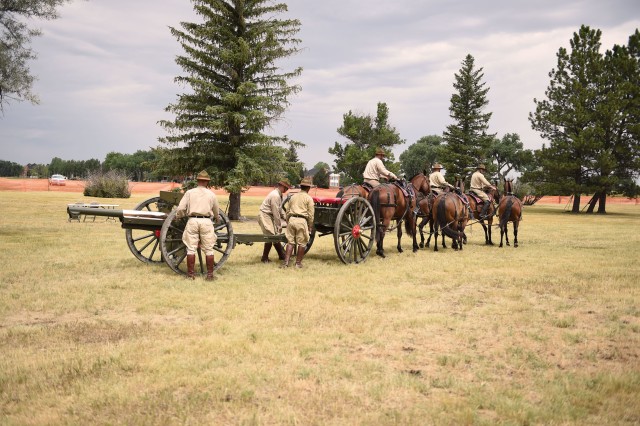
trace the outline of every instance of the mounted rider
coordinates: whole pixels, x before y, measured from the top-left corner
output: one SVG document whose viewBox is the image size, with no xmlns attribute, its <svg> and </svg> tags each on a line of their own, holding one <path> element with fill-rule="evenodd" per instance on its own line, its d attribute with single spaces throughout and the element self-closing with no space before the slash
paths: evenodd
<svg viewBox="0 0 640 426">
<path fill-rule="evenodd" d="M 480 214 L 480 219 L 483 219 L 487 217 L 487 213 L 491 202 L 485 190 L 496 190 L 495 186 L 494 186 L 485 178 L 484 173 L 486 170 L 484 164 L 480 164 L 477 168 L 476 172 L 474 172 L 471 178 L 470 187 L 470 192 L 471 192 L 483 201 L 483 205 L 482 210 Z"/>
<path fill-rule="evenodd" d="M 386 178 L 390 180 L 393 179 L 398 180 L 397 176 L 392 172 L 386 169 L 382 161 L 386 155 L 384 151 L 380 148 L 376 148 L 375 157 L 369 161 L 363 173 L 364 182 L 374 188 L 380 185 L 379 179 L 382 177 Z"/>
<path fill-rule="evenodd" d="M 429 176 L 429 181 L 431 192 L 437 196 L 442 192 L 448 190 L 446 189 L 453 190 L 454 186 L 448 183 L 445 179 L 441 173 L 442 165 L 436 162 L 432 167 L 433 171 Z"/>
</svg>

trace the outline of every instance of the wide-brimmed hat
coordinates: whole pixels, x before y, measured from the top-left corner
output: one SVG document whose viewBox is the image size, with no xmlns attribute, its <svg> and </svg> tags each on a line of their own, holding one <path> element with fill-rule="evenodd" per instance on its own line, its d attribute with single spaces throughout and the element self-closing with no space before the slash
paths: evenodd
<svg viewBox="0 0 640 426">
<path fill-rule="evenodd" d="M 386 155 L 385 151 L 380 148 L 376 148 L 375 155 L 381 155 L 386 156 Z"/>
<path fill-rule="evenodd" d="M 290 182 L 287 178 L 285 178 L 281 180 L 277 183 L 280 185 L 287 188 L 288 189 L 290 189 L 292 186 Z"/>
<path fill-rule="evenodd" d="M 304 177 L 300 184 L 301 187 L 305 186 L 310 188 L 311 187 L 313 186 L 312 178 L 309 176 L 305 177 Z"/>
<path fill-rule="evenodd" d="M 478 170 L 486 170 L 485 165 L 483 164 L 479 164 L 477 167 Z"/>
<path fill-rule="evenodd" d="M 206 171 L 204 170 L 202 170 L 197 176 L 196 180 L 210 181 L 210 177 Z"/>
<path fill-rule="evenodd" d="M 439 163 L 435 163 L 432 167 L 432 169 L 441 169 L 444 167 Z"/>
</svg>

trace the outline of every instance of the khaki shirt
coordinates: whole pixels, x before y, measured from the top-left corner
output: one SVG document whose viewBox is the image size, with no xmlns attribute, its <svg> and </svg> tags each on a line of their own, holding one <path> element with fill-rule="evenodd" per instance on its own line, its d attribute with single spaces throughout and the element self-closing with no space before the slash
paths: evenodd
<svg viewBox="0 0 640 426">
<path fill-rule="evenodd" d="M 484 190 L 485 187 L 493 187 L 493 186 L 485 177 L 482 172 L 478 171 L 477 171 L 472 175 L 470 185 L 470 189 L 480 190 L 480 191 Z"/>
<path fill-rule="evenodd" d="M 430 187 L 438 189 L 443 189 L 446 187 L 453 188 L 453 185 L 452 185 L 447 182 L 446 181 L 440 171 L 436 171 L 432 173 L 429 176 Z"/>
<path fill-rule="evenodd" d="M 311 196 L 306 191 L 300 191 L 292 196 L 289 201 L 289 208 L 286 215 L 287 221 L 292 217 L 299 217 L 301 216 L 306 219 L 309 227 L 311 229 L 314 222 L 315 205 Z"/>
<path fill-rule="evenodd" d="M 204 216 L 213 217 L 215 223 L 218 220 L 219 206 L 216 195 L 206 187 L 198 186 L 198 187 L 188 190 L 182 198 L 178 206 L 176 214 L 178 218 L 185 216 Z"/>
<path fill-rule="evenodd" d="M 263 213 L 269 216 L 273 221 L 276 233 L 279 233 L 282 228 L 282 221 L 286 221 L 285 213 L 282 209 L 282 194 L 279 189 L 280 188 L 276 188 L 269 193 L 262 203 L 259 210 Z"/>
<path fill-rule="evenodd" d="M 371 180 L 378 180 L 382 177 L 389 177 L 397 180 L 397 176 L 393 173 L 387 170 L 380 158 L 375 157 L 369 161 L 363 173 L 363 178 Z"/>
</svg>

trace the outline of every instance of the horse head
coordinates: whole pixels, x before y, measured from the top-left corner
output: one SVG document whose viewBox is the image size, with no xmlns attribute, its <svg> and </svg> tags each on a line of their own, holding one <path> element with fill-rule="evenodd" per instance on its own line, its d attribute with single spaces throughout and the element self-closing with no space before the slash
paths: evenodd
<svg viewBox="0 0 640 426">
<path fill-rule="evenodd" d="M 421 192 L 422 194 L 427 195 L 431 192 L 430 189 L 429 180 L 424 173 L 419 173 L 410 179 L 411 182 L 414 188 L 417 192 Z"/>
</svg>

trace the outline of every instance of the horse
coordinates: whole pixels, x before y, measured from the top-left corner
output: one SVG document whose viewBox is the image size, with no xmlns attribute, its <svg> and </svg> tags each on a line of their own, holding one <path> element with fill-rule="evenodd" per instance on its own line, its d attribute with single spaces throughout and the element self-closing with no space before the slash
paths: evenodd
<svg viewBox="0 0 640 426">
<path fill-rule="evenodd" d="M 435 197 L 434 193 L 431 191 L 429 179 L 426 175 L 426 172 L 416 174 L 410 181 L 417 193 L 417 216 L 423 219 L 417 225 L 420 235 L 419 248 L 429 247 L 432 234 L 433 234 L 433 222 L 431 214 L 431 211 Z M 423 229 L 428 222 L 430 232 L 425 244 L 424 232 Z M 442 244 L 445 248 L 444 236 L 443 234 Z"/>
<path fill-rule="evenodd" d="M 470 192 L 466 193 L 469 204 L 470 215 L 470 219 L 475 219 L 480 223 L 483 228 L 485 239 L 485 245 L 495 245 L 492 241 L 492 232 L 493 217 L 496 211 L 493 203 L 499 203 L 500 199 L 500 192 L 496 189 L 492 188 L 487 191 L 485 191 L 489 197 L 490 204 L 486 215 L 487 225 L 485 225 L 485 218 L 481 218 L 481 213 L 483 204 L 476 195 Z"/>
<path fill-rule="evenodd" d="M 369 192 L 364 186 L 357 184 L 352 184 L 342 189 L 336 194 L 336 198 L 350 198 L 359 196 L 367 199 Z"/>
<path fill-rule="evenodd" d="M 500 201 L 498 209 L 499 223 L 501 237 L 499 247 L 503 247 L 503 234 L 506 238 L 506 246 L 510 245 L 509 242 L 507 230 L 507 224 L 509 221 L 513 222 L 514 244 L 514 248 L 518 248 L 518 241 L 517 239 L 519 223 L 522 218 L 523 203 L 513 194 L 512 181 L 505 181 L 504 195 Z"/>
<path fill-rule="evenodd" d="M 432 219 L 434 223 L 434 232 L 435 236 L 434 251 L 438 251 L 438 246 L 437 242 L 438 234 L 438 228 L 442 229 L 443 237 L 445 235 L 453 239 L 452 247 L 456 250 L 463 248 L 464 230 L 468 217 L 465 205 L 462 201 L 459 194 L 448 192 L 444 192 L 436 197 L 432 210 Z"/>
<path fill-rule="evenodd" d="M 377 226 L 376 239 L 376 254 L 381 257 L 385 257 L 383 246 L 384 237 L 392 219 L 397 221 L 397 234 L 398 238 L 397 247 L 398 252 L 404 252 L 401 246 L 402 228 L 402 222 L 404 222 L 406 232 L 413 237 L 413 243 L 412 248 L 414 253 L 418 250 L 418 246 L 416 238 L 416 217 L 414 213 L 416 206 L 416 197 L 412 190 L 412 186 L 407 187 L 408 196 L 406 197 L 401 188 L 396 184 L 381 184 L 369 192 L 369 201 L 373 209 Z"/>
</svg>

